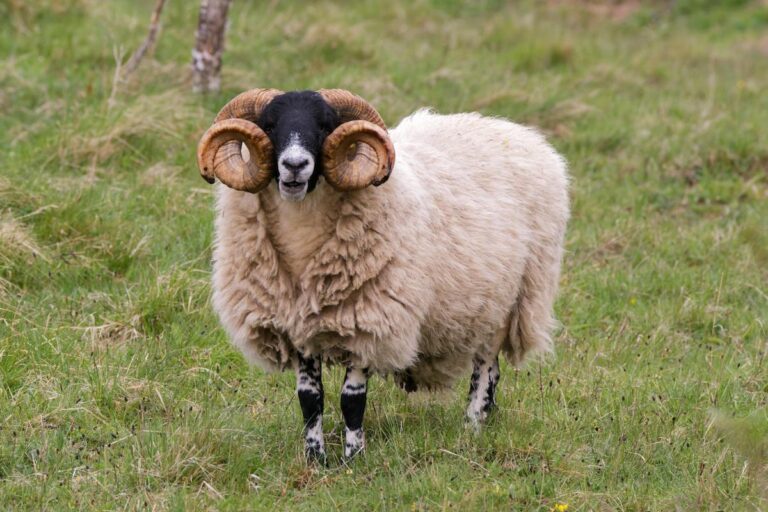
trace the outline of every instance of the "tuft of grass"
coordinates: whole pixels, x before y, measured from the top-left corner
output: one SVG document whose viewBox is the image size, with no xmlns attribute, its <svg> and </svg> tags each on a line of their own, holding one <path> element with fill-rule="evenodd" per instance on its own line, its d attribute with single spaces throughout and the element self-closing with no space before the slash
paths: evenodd
<svg viewBox="0 0 768 512">
<path fill-rule="evenodd" d="M 0 501 L 20 509 L 295 510 L 561 510 L 757 510 L 764 509 L 764 418 L 768 340 L 768 202 L 765 39 L 768 6 L 758 1 L 571 1 L 525 2 L 421 0 L 413 2 L 234 2 L 228 34 L 221 95 L 192 96 L 187 73 L 198 8 L 181 2 L 168 2 L 156 50 L 127 81 L 114 80 L 119 59 L 142 41 L 153 0 L 0 2 L 0 111 L 0 425 Z M 346 87 L 371 100 L 390 125 L 425 105 L 442 112 L 473 110 L 537 126 L 571 163 L 573 208 L 557 312 L 557 358 L 516 370 L 503 363 L 498 412 L 479 436 L 463 428 L 464 380 L 452 395 L 411 399 L 386 379 L 372 378 L 366 422 L 368 453 L 348 465 L 341 461 L 340 369 L 326 369 L 328 467 L 307 466 L 302 457 L 301 424 L 292 374 L 267 375 L 248 367 L 220 329 L 209 305 L 213 196 L 194 166 L 197 140 L 222 105 L 237 92 L 259 85 L 287 89 Z"/>
<path fill-rule="evenodd" d="M 160 147 L 181 144 L 185 142 L 177 127 L 193 121 L 202 118 L 202 111 L 194 105 L 193 98 L 179 90 L 171 90 L 160 94 L 140 96 L 121 108 L 113 108 L 101 118 L 102 122 L 94 125 L 92 119 L 83 119 L 81 125 L 75 125 L 71 134 L 61 140 L 61 144 L 57 155 L 60 160 L 71 162 L 89 162 L 101 164 L 117 154 L 129 154 L 139 161 L 143 160 L 143 154 L 153 154 L 152 149 L 145 146 L 149 141 Z M 82 129 L 85 123 L 91 125 L 89 130 Z M 92 133 L 82 133 L 88 131 Z"/>
<path fill-rule="evenodd" d="M 711 414 L 713 426 L 718 434 L 722 436 L 737 453 L 747 461 L 750 474 L 758 491 L 764 500 L 768 500 L 768 416 L 764 412 L 755 412 L 745 418 L 732 418 L 720 412 L 715 412 Z"/>
<path fill-rule="evenodd" d="M 17 219 L 8 216 L 0 217 L 0 260 L 7 264 L 13 261 L 23 261 L 27 258 L 46 258 L 42 249 L 36 241 L 33 236 L 25 225 Z"/>
</svg>

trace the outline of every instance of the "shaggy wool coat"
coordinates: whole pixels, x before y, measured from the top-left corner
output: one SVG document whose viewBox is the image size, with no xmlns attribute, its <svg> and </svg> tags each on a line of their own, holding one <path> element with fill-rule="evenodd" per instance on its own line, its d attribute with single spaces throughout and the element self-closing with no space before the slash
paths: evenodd
<svg viewBox="0 0 768 512">
<path fill-rule="evenodd" d="M 473 114 L 441 115 L 419 110 L 390 131 L 398 160 L 387 183 L 355 192 L 337 192 L 321 179 L 318 187 L 299 203 L 282 201 L 274 185 L 255 195 L 218 186 L 213 276 L 213 305 L 230 337 L 248 360 L 272 371 L 290 367 L 295 351 L 321 355 L 326 361 L 356 365 L 385 373 L 407 370 L 420 388 L 434 389 L 448 386 L 469 367 L 476 352 L 493 357 L 500 349 L 512 363 L 518 365 L 532 352 L 551 351 L 552 307 L 558 284 L 565 228 L 569 214 L 566 164 L 537 131 L 506 121 Z"/>
</svg>

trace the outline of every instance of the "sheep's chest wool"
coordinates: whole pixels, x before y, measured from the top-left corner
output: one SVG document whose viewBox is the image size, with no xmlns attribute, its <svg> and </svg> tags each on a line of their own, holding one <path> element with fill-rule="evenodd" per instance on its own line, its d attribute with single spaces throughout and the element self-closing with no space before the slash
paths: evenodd
<svg viewBox="0 0 768 512">
<path fill-rule="evenodd" d="M 282 203 L 273 191 L 265 191 L 256 196 L 219 187 L 219 203 L 223 202 L 229 206 L 220 210 L 221 229 L 217 229 L 217 243 L 214 255 L 214 304 L 234 341 L 251 359 L 268 369 L 282 369 L 291 363 L 291 354 L 297 349 L 308 354 L 321 353 L 328 360 L 338 362 L 356 362 L 384 371 L 408 366 L 416 356 L 418 350 L 416 338 L 402 330 L 407 326 L 417 327 L 406 303 L 398 297 L 402 272 L 392 272 L 386 268 L 394 259 L 394 247 L 386 238 L 387 230 L 382 228 L 390 219 L 390 213 L 360 207 L 358 201 L 363 197 L 324 197 L 300 203 Z M 334 201 L 333 207 L 309 220 L 301 212 L 325 201 Z M 398 344 L 380 342 L 393 338 L 404 340 Z M 254 241 L 259 243 L 261 250 L 253 252 Z"/>
</svg>

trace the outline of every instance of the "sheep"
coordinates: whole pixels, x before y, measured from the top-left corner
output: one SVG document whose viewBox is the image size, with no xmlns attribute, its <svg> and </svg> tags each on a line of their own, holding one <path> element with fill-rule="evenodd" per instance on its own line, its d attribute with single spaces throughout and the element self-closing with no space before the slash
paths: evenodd
<svg viewBox="0 0 768 512">
<path fill-rule="evenodd" d="M 517 367 L 532 353 L 552 351 L 553 305 L 557 289 L 569 210 L 567 166 L 563 158 L 534 129 L 474 113 L 439 115 L 429 110 L 418 110 L 389 132 L 375 109 L 361 98 L 341 89 L 284 93 L 273 89 L 253 89 L 234 98 L 221 111 L 198 145 L 198 163 L 202 176 L 212 184 L 218 177 L 213 262 L 213 306 L 230 338 L 248 360 L 271 372 L 293 368 L 304 422 L 305 454 L 309 459 L 324 459 L 322 363 L 338 363 L 347 367 L 340 400 L 344 424 L 344 458 L 352 457 L 366 446 L 362 424 L 370 375 L 391 375 L 404 391 L 447 389 L 472 367 L 467 414 L 468 424 L 480 426 L 494 407 L 501 352 Z"/>
</svg>

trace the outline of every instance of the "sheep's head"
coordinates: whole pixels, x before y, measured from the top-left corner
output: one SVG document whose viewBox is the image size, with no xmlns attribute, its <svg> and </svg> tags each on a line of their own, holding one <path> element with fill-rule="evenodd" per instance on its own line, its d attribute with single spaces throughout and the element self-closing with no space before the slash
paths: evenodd
<svg viewBox="0 0 768 512">
<path fill-rule="evenodd" d="M 358 96 L 340 89 L 283 93 L 273 89 L 256 89 L 238 95 L 220 111 L 214 123 L 202 137 L 198 146 L 198 164 L 202 175 L 210 184 L 217 178 L 230 188 L 256 193 L 266 187 L 274 176 L 277 180 L 280 193 L 286 199 L 299 201 L 314 188 L 321 174 L 335 188 L 343 191 L 358 190 L 371 185 L 378 186 L 386 181 L 394 165 L 395 152 L 384 123 L 374 108 Z M 244 159 L 241 151 L 241 143 L 248 148 L 249 159 Z"/>
</svg>

